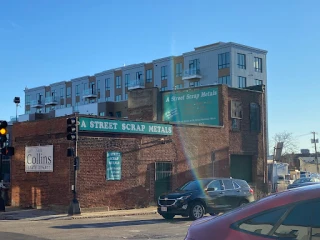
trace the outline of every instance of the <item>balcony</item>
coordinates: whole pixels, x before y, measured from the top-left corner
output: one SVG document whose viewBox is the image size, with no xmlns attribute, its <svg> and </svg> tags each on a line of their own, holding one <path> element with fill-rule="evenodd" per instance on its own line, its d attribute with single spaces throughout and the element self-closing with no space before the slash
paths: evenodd
<svg viewBox="0 0 320 240">
<path fill-rule="evenodd" d="M 45 100 L 45 105 L 48 106 L 53 106 L 58 105 L 58 101 L 56 97 L 54 96 L 49 96 L 51 97 L 46 97 Z"/>
<path fill-rule="evenodd" d="M 86 99 L 94 99 L 98 97 L 96 89 L 90 89 L 92 88 L 88 89 L 87 89 L 83 91 L 83 98 Z"/>
<path fill-rule="evenodd" d="M 199 79 L 202 77 L 200 71 L 200 69 L 186 69 L 188 70 L 184 70 L 183 73 L 182 80 L 186 80 Z"/>
<path fill-rule="evenodd" d="M 40 100 L 33 100 L 30 102 L 31 108 L 43 108 L 44 106 L 43 100 L 39 99 Z"/>
<path fill-rule="evenodd" d="M 129 81 L 128 86 L 128 90 L 139 89 L 145 88 L 145 83 L 144 79 L 135 79 L 137 80 L 133 80 Z"/>
</svg>

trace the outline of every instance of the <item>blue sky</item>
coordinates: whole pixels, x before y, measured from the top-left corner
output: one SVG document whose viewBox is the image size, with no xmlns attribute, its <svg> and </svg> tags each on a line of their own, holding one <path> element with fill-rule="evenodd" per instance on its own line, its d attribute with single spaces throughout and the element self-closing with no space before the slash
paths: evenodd
<svg viewBox="0 0 320 240">
<path fill-rule="evenodd" d="M 177 55 L 191 50 L 195 47 L 220 41 L 231 41 L 268 50 L 267 60 L 269 108 L 269 135 L 284 131 L 292 132 L 296 137 L 315 131 L 320 131 L 319 91 L 320 81 L 317 72 L 320 67 L 320 50 L 318 46 L 320 41 L 320 15 L 318 11 L 320 7 L 320 0 L 301 1 L 295 0 L 245 1 L 214 1 L 164 0 L 160 1 L 144 0 L 67 0 L 27 0 L 0 0 L 0 57 L 1 111 L 0 118 L 8 119 L 15 114 L 14 96 L 20 96 L 24 105 L 24 87 L 30 88 L 88 75 L 122 65 L 149 61 L 170 55 Z M 311 134 L 297 138 L 300 148 L 311 148 Z M 24 107 L 20 107 L 19 114 L 24 113 Z"/>
</svg>

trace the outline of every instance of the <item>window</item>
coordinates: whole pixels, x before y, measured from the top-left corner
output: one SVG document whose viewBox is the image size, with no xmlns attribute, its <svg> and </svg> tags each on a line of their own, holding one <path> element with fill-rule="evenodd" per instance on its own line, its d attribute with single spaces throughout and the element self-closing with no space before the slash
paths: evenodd
<svg viewBox="0 0 320 240">
<path fill-rule="evenodd" d="M 80 95 L 79 90 L 79 85 L 74 86 L 76 87 L 76 96 L 79 96 Z"/>
<path fill-rule="evenodd" d="M 151 83 L 149 82 L 153 82 L 152 81 L 153 70 L 152 69 L 148 69 L 146 72 L 146 82 Z"/>
<path fill-rule="evenodd" d="M 83 85 L 83 89 L 86 90 L 88 85 L 89 84 L 85 83 Z"/>
<path fill-rule="evenodd" d="M 183 85 L 182 84 L 178 84 L 176 85 L 175 86 L 175 90 L 182 89 L 183 87 Z"/>
<path fill-rule="evenodd" d="M 25 113 L 26 114 L 30 114 L 31 111 L 30 110 L 26 110 Z"/>
<path fill-rule="evenodd" d="M 110 90 L 110 78 L 106 78 L 105 80 L 105 84 L 106 90 Z"/>
<path fill-rule="evenodd" d="M 113 117 L 113 112 L 109 112 L 109 116 L 112 117 Z"/>
<path fill-rule="evenodd" d="M 40 94 L 42 93 L 38 93 L 37 92 L 36 97 L 37 104 L 42 104 L 42 96 L 44 96 Z"/>
<path fill-rule="evenodd" d="M 231 87 L 231 83 L 230 76 L 223 76 L 218 78 L 218 83 L 221 84 L 225 84 Z"/>
<path fill-rule="evenodd" d="M 256 72 L 262 72 L 262 58 L 255 57 L 254 60 L 254 67 Z"/>
<path fill-rule="evenodd" d="M 121 95 L 117 95 L 116 98 L 117 103 L 119 101 L 121 101 Z"/>
<path fill-rule="evenodd" d="M 163 80 L 167 79 L 167 66 L 162 66 L 161 69 L 161 80 Z"/>
<path fill-rule="evenodd" d="M 238 87 L 241 88 L 245 88 L 246 86 L 246 77 L 244 77 L 238 76 Z"/>
<path fill-rule="evenodd" d="M 128 87 L 129 83 L 129 77 L 130 75 L 129 74 L 125 74 L 125 87 Z"/>
<path fill-rule="evenodd" d="M 125 100 L 129 99 L 128 98 L 128 93 L 125 93 Z"/>
<path fill-rule="evenodd" d="M 166 91 L 167 89 L 167 87 L 163 87 L 159 90 L 162 91 Z"/>
<path fill-rule="evenodd" d="M 176 77 L 182 76 L 182 63 L 176 63 Z"/>
<path fill-rule="evenodd" d="M 25 103 L 26 105 L 30 105 L 30 95 L 26 95 L 25 98 Z"/>
<path fill-rule="evenodd" d="M 218 56 L 218 69 L 229 68 L 230 66 L 230 53 L 228 52 L 220 54 Z"/>
<path fill-rule="evenodd" d="M 55 100 L 56 94 L 56 90 L 52 90 L 51 95 Z"/>
<path fill-rule="evenodd" d="M 211 182 L 208 186 L 208 188 L 209 192 L 211 188 L 211 192 L 213 190 L 218 191 L 216 190 L 221 191 L 222 189 L 221 181 L 219 180 L 215 180 Z"/>
<path fill-rule="evenodd" d="M 237 56 L 238 62 L 237 66 L 238 64 L 238 68 L 242 69 L 246 69 L 246 58 L 245 54 L 242 54 L 238 53 Z"/>
<path fill-rule="evenodd" d="M 105 112 L 99 112 L 99 116 L 105 116 Z"/>
<path fill-rule="evenodd" d="M 320 207 L 319 202 L 304 202 L 306 203 L 299 204 L 294 207 L 286 217 L 278 228 L 274 231 L 273 236 L 282 238 L 287 239 L 297 239 L 299 240 L 310 239 L 309 232 L 309 228 L 312 224 L 312 215 L 314 220 L 319 217 L 314 215 L 314 211 Z"/>
<path fill-rule="evenodd" d="M 234 189 L 233 184 L 231 180 L 223 180 L 223 186 L 225 190 L 233 190 Z"/>
<path fill-rule="evenodd" d="M 106 97 L 105 100 L 106 102 L 110 101 L 110 97 Z"/>
<path fill-rule="evenodd" d="M 50 107 L 46 107 L 45 110 L 46 113 L 50 113 L 49 112 L 51 108 Z"/>
<path fill-rule="evenodd" d="M 68 104 L 65 106 L 70 107 L 71 107 L 71 104 Z"/>
<path fill-rule="evenodd" d="M 119 118 L 121 118 L 121 111 L 117 111 L 116 113 L 116 117 Z"/>
<path fill-rule="evenodd" d="M 71 96 L 71 87 L 67 87 L 67 98 L 70 98 Z"/>
<path fill-rule="evenodd" d="M 93 82 L 88 83 L 90 84 L 90 88 L 92 95 L 94 93 L 95 85 L 95 83 Z"/>
<path fill-rule="evenodd" d="M 116 76 L 116 88 L 121 88 L 121 76 Z"/>
<path fill-rule="evenodd" d="M 50 97 L 50 91 L 46 91 L 45 96 L 46 97 Z"/>
<path fill-rule="evenodd" d="M 138 80 L 142 78 L 142 72 L 140 71 L 138 72 L 136 72 L 136 80 Z"/>
<path fill-rule="evenodd" d="M 97 80 L 97 92 L 100 92 L 100 80 Z"/>
<path fill-rule="evenodd" d="M 250 127 L 251 131 L 260 131 L 260 112 L 259 105 L 256 103 L 250 103 Z"/>
<path fill-rule="evenodd" d="M 195 74 L 197 72 L 195 71 L 200 69 L 200 63 L 199 59 L 192 59 L 194 60 L 189 60 L 189 71 L 192 70 L 194 70 Z"/>
<path fill-rule="evenodd" d="M 60 98 L 64 98 L 64 89 L 62 88 L 60 88 Z"/>
<path fill-rule="evenodd" d="M 242 222 L 237 224 L 239 229 L 257 234 L 266 235 L 270 234 L 269 233 L 283 215 L 287 210 L 287 208 L 279 208 L 279 209 L 268 211 L 259 215 L 246 220 Z"/>
<path fill-rule="evenodd" d="M 200 86 L 200 82 L 198 81 L 191 81 L 193 82 L 189 82 L 189 87 L 196 87 Z"/>
<path fill-rule="evenodd" d="M 255 85 L 262 85 L 263 83 L 263 81 L 261 80 L 255 79 Z"/>
<path fill-rule="evenodd" d="M 242 118 L 242 102 L 240 101 L 235 100 L 231 100 L 231 118 L 243 119 Z"/>
<path fill-rule="evenodd" d="M 42 113 L 42 108 L 38 108 L 40 109 L 36 109 L 36 113 Z"/>
</svg>

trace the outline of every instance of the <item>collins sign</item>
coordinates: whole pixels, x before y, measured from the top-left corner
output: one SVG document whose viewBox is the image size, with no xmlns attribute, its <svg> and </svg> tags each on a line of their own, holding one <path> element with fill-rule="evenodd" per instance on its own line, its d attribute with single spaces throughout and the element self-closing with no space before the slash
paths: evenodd
<svg viewBox="0 0 320 240">
<path fill-rule="evenodd" d="M 26 147 L 25 150 L 25 172 L 53 172 L 53 145 L 48 145 L 46 146 L 38 146 Z"/>
</svg>

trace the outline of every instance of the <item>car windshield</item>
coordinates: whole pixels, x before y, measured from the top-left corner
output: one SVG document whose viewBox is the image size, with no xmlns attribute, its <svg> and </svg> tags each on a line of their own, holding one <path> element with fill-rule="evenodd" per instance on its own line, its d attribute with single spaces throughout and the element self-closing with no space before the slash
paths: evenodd
<svg viewBox="0 0 320 240">
<path fill-rule="evenodd" d="M 196 181 L 191 181 L 182 186 L 183 187 L 178 188 L 178 190 L 189 191 L 202 189 L 206 186 L 207 186 L 207 184 L 212 180 L 194 180 Z"/>
<path fill-rule="evenodd" d="M 312 180 L 312 178 L 301 178 L 296 180 L 295 179 L 294 184 L 298 184 L 307 182 L 311 182 Z"/>
</svg>

